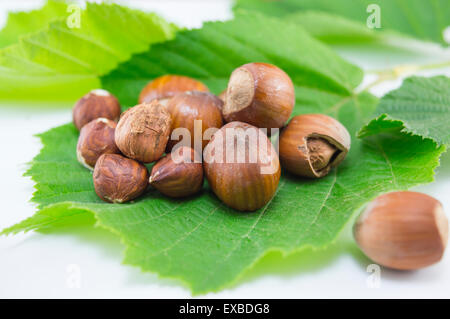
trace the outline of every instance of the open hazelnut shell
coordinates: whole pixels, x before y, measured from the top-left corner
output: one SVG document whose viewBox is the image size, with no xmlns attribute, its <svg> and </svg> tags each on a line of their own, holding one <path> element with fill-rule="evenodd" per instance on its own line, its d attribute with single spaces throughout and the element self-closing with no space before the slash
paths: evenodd
<svg viewBox="0 0 450 319">
<path fill-rule="evenodd" d="M 293 117 L 287 126 L 281 131 L 279 148 L 280 154 L 280 159 L 282 167 L 295 175 L 312 178 L 319 178 L 327 175 L 333 167 L 338 166 L 345 158 L 350 149 L 351 141 L 350 135 L 346 128 L 338 121 L 328 116 L 321 114 L 306 114 Z"/>
</svg>

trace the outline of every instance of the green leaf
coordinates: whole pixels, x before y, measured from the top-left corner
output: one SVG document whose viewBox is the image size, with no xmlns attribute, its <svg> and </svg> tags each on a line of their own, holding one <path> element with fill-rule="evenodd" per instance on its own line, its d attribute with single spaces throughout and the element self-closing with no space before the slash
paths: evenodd
<svg viewBox="0 0 450 319">
<path fill-rule="evenodd" d="M 264 0 L 236 0 L 235 11 L 242 9 L 259 11 L 269 15 L 274 15 L 280 17 L 284 17 L 298 11 L 311 10 L 321 11 L 339 15 L 346 18 L 365 25 L 368 18 L 372 12 L 367 12 L 368 5 L 374 4 L 380 6 L 381 20 L 381 28 L 375 30 L 389 30 L 394 31 L 418 38 L 423 40 L 436 42 L 447 45 L 442 32 L 450 25 L 450 2 L 447 0 L 435 0 L 431 1 L 415 0 L 359 0 L 355 1 L 341 0 L 280 0 L 276 1 Z M 326 24 L 333 24 L 332 20 Z"/>
<path fill-rule="evenodd" d="M 226 79 L 234 68 L 248 61 L 264 61 L 274 63 L 284 68 L 294 80 L 297 96 L 294 114 L 317 112 L 328 114 L 340 120 L 352 132 L 353 142 L 349 155 L 342 165 L 321 180 L 305 180 L 283 173 L 276 196 L 265 207 L 253 213 L 240 213 L 224 206 L 205 185 L 202 193 L 194 197 L 181 200 L 168 199 L 153 189 L 136 201 L 121 205 L 104 203 L 95 195 L 91 174 L 77 162 L 75 151 L 78 133 L 71 123 L 51 130 L 40 136 L 44 147 L 33 161 L 28 173 L 36 183 L 36 191 L 33 197 L 40 210 L 32 217 L 3 231 L 4 234 L 33 230 L 49 230 L 73 223 L 92 225 L 94 216 L 97 227 L 105 228 L 118 235 L 126 246 L 125 263 L 160 275 L 181 280 L 196 294 L 216 291 L 235 282 L 241 274 L 269 252 L 278 251 L 286 254 L 309 247 L 322 248 L 333 242 L 355 211 L 378 194 L 432 181 L 434 168 L 443 149 L 430 140 L 397 132 L 382 134 L 363 140 L 356 139 L 355 132 L 370 119 L 378 99 L 367 93 L 355 95 L 354 90 L 361 80 L 361 70 L 349 64 L 310 36 L 299 26 L 258 15 L 243 15 L 230 22 L 207 23 L 201 30 L 181 32 L 174 41 L 154 46 L 148 53 L 137 56 L 103 79 L 105 85 L 125 101 L 132 102 L 147 81 L 161 74 L 172 73 L 194 76 L 207 82 L 217 92 L 225 85 Z"/>
<path fill-rule="evenodd" d="M 7 100 L 44 100 L 73 101 L 77 99 L 89 90 L 100 86 L 98 77 L 110 71 L 120 63 L 130 58 L 133 53 L 146 51 L 150 44 L 167 40 L 174 36 L 175 27 L 153 14 L 149 14 L 112 4 L 103 4 L 87 3 L 87 8 L 81 13 L 80 28 L 68 28 L 65 18 L 51 23 L 46 30 L 20 38 L 19 43 L 0 50 L 0 99 Z"/>
<path fill-rule="evenodd" d="M 450 144 L 450 78 L 443 76 L 437 76 L 432 78 L 416 77 L 411 77 L 405 80 L 400 88 L 389 93 L 383 97 L 378 106 L 376 112 L 378 117 L 362 128 L 358 135 L 361 137 L 365 137 L 383 132 L 401 129 L 402 132 L 409 133 L 432 139 L 439 144 Z"/>
<path fill-rule="evenodd" d="M 48 0 L 42 8 L 26 12 L 10 12 L 8 15 L 7 23 L 0 32 L 0 48 L 2 48 L 12 44 L 18 42 L 20 36 L 43 29 L 51 22 L 57 19 L 68 15 L 67 10 L 68 4 L 64 1 L 52 0 Z"/>
</svg>

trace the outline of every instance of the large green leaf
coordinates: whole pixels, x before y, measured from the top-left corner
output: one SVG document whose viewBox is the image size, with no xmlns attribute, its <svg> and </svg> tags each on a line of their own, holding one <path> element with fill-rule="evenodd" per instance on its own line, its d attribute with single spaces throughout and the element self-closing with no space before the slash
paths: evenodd
<svg viewBox="0 0 450 319">
<path fill-rule="evenodd" d="M 368 6 L 374 4 L 379 6 L 381 10 L 381 28 L 376 30 L 390 30 L 398 32 L 424 40 L 437 42 L 448 45 L 443 36 L 443 32 L 450 24 L 450 2 L 447 0 L 407 0 L 355 0 L 351 1 L 345 0 L 279 0 L 275 1 L 269 0 L 236 0 L 235 9 L 243 9 L 260 11 L 270 15 L 281 16 L 285 17 L 297 11 L 312 10 L 322 11 L 339 15 L 365 25 L 370 14 L 367 11 Z M 334 21 L 330 21 L 326 24 L 332 25 Z"/>
<path fill-rule="evenodd" d="M 174 41 L 154 46 L 148 53 L 137 56 L 104 79 L 105 86 L 114 91 L 126 104 L 134 102 L 141 87 L 150 79 L 163 73 L 175 73 L 194 76 L 205 81 L 217 92 L 225 86 L 226 79 L 234 68 L 247 61 L 264 61 L 274 63 L 284 68 L 294 80 L 297 96 L 294 114 L 317 112 L 331 115 L 342 121 L 352 134 L 353 142 L 349 155 L 342 165 L 321 180 L 305 180 L 283 173 L 276 196 L 264 208 L 252 213 L 240 213 L 224 206 L 205 185 L 202 193 L 189 199 L 177 200 L 168 199 L 153 190 L 134 202 L 121 205 L 103 203 L 94 193 L 91 174 L 77 162 L 75 152 L 78 135 L 77 130 L 70 124 L 53 129 L 40 136 L 44 146 L 40 153 L 33 161 L 28 173 L 37 184 L 33 199 L 41 209 L 32 217 L 4 231 L 5 234 L 33 230 L 46 230 L 73 224 L 95 225 L 108 229 L 119 236 L 126 247 L 124 262 L 166 277 L 177 278 L 186 283 L 195 294 L 214 291 L 229 285 L 263 256 L 272 251 L 289 253 L 308 247 L 321 248 L 333 242 L 355 211 L 378 194 L 433 181 L 433 172 L 443 147 L 437 148 L 433 141 L 397 132 L 390 132 L 362 140 L 356 139 L 355 132 L 371 117 L 377 102 L 376 98 L 366 92 L 356 96 L 353 89 L 361 82 L 362 71 L 349 64 L 306 33 L 298 26 L 258 15 L 243 15 L 230 22 L 207 23 L 201 30 L 181 32 Z"/>
<path fill-rule="evenodd" d="M 20 37 L 29 33 L 38 31 L 47 27 L 48 23 L 57 19 L 68 15 L 67 11 L 68 5 L 65 1 L 49 0 L 42 8 L 27 12 L 10 12 L 8 15 L 7 23 L 0 32 L 0 48 L 16 43 Z"/>
<path fill-rule="evenodd" d="M 167 40 L 174 36 L 175 28 L 154 14 L 149 14 L 112 4 L 102 4 L 88 3 L 80 18 L 80 28 L 68 28 L 65 18 L 50 23 L 47 29 L 21 38 L 18 43 L 0 50 L 0 99 L 7 100 L 57 100 L 72 101 L 77 99 L 89 90 L 100 86 L 98 77 L 112 70 L 119 63 L 129 59 L 133 53 L 146 51 L 150 44 Z"/>
<path fill-rule="evenodd" d="M 391 92 L 383 97 L 376 111 L 377 118 L 373 120 L 359 132 L 359 136 L 363 137 L 372 135 L 387 131 L 401 129 L 403 132 L 421 136 L 432 139 L 439 144 L 450 144 L 450 78 L 443 76 L 437 76 L 432 78 L 414 77 L 406 79 L 400 88 Z"/>
</svg>

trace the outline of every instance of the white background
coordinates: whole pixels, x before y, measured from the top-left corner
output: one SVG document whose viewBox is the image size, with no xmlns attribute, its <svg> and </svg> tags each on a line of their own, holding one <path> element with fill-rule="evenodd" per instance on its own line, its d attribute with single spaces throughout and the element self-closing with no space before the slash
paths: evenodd
<svg viewBox="0 0 450 319">
<path fill-rule="evenodd" d="M 45 235 L 36 233 L 0 237 L 0 297 L 53 298 L 191 298 L 189 290 L 173 280 L 160 279 L 154 274 L 142 273 L 137 268 L 121 265 L 123 247 L 117 238 L 105 231 L 84 228 L 71 231 Z M 210 298 L 347 298 L 369 298 L 450 297 L 450 253 L 446 254 L 441 262 L 423 270 L 412 272 L 400 272 L 382 269 L 380 288 L 370 288 L 367 281 L 371 274 L 365 270 L 370 263 L 359 251 L 351 239 L 350 223 L 337 242 L 328 249 L 318 252 L 305 251 L 284 258 L 276 253 L 266 257 L 229 289 L 203 296 Z M 29 201 L 33 191 L 33 182 L 27 177 L 22 177 L 27 164 L 40 149 L 40 141 L 32 135 L 71 121 L 71 109 L 44 110 L 17 108 L 3 104 L 0 108 L 0 230 L 34 214 L 35 208 Z M 187 27 L 199 27 L 204 20 L 227 19 L 231 17 L 230 1 L 190 0 L 136 1 L 121 1 L 128 5 L 157 11 L 169 20 Z M 370 48 L 357 52 L 341 47 L 339 53 L 367 70 L 388 68 L 401 63 L 424 63 L 437 60 L 450 60 L 450 52 L 433 45 L 414 44 L 417 55 L 409 55 L 399 52 L 386 54 Z M 450 155 L 443 155 L 435 183 L 414 188 L 433 196 L 442 202 L 446 211 L 450 213 Z M 7 11 L 37 8 L 43 1 L 0 1 L 0 28 L 5 22 Z M 371 91 L 379 96 L 400 85 L 401 80 L 383 83 Z M 450 76 L 450 68 L 420 73 L 424 75 L 445 74 Z M 367 76 L 365 83 L 369 83 L 374 77 Z"/>
</svg>

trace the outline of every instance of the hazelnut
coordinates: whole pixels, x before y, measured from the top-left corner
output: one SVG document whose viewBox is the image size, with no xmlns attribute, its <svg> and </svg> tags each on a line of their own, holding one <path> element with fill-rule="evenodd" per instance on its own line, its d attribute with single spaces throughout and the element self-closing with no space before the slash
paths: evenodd
<svg viewBox="0 0 450 319">
<path fill-rule="evenodd" d="M 262 207 L 270 201 L 276 192 L 281 173 L 279 160 L 275 149 L 270 141 L 262 131 L 251 125 L 241 122 L 232 122 L 227 124 L 215 133 L 203 152 L 204 160 L 204 169 L 205 175 L 213 192 L 228 206 L 241 211 L 253 211 Z"/>
<path fill-rule="evenodd" d="M 148 104 L 141 104 L 127 110 L 120 119 L 115 131 L 115 140 L 116 144 L 122 153 L 128 157 L 145 163 L 149 163 L 158 160 L 163 154 L 170 134 L 171 120 L 170 115 L 164 106 L 156 100 Z"/>
<path fill-rule="evenodd" d="M 179 128 L 184 128 L 188 129 L 191 137 L 190 145 L 188 146 L 194 147 L 195 136 L 202 138 L 202 150 L 208 142 L 207 140 L 203 140 L 203 133 L 209 128 L 220 128 L 223 124 L 221 110 L 223 103 L 220 99 L 211 93 L 194 91 L 182 93 L 177 95 L 170 100 L 167 105 L 167 110 L 170 112 L 172 120 L 172 130 Z M 176 143 L 177 145 L 177 140 L 169 140 L 167 149 L 169 152 Z M 196 132 L 194 120 L 201 120 L 201 126 L 198 127 Z"/>
<path fill-rule="evenodd" d="M 103 154 L 98 160 L 95 166 L 93 177 L 95 191 L 100 198 L 105 201 L 115 203 L 123 203 L 134 199 L 140 196 L 146 189 L 148 185 L 148 178 L 149 176 L 147 168 L 142 164 L 136 161 L 117 154 Z"/>
<path fill-rule="evenodd" d="M 148 103 L 156 99 L 157 99 L 164 105 L 166 105 L 168 100 L 179 93 L 182 93 L 188 91 L 201 91 L 208 92 L 209 90 L 204 84 L 196 80 L 189 77 L 184 76 L 172 75 L 166 75 L 157 78 L 147 84 L 141 92 L 139 98 L 139 104 Z"/>
<path fill-rule="evenodd" d="M 248 123 L 260 128 L 265 128 L 270 132 L 271 128 L 281 128 L 289 118 L 293 109 L 295 102 L 295 95 L 293 83 L 290 78 L 284 71 L 273 65 L 262 63 L 250 63 L 242 66 L 233 71 L 230 78 L 225 96 L 225 104 L 223 110 L 223 115 L 226 122 L 236 121 L 240 121 Z"/>
<path fill-rule="evenodd" d="M 402 270 L 410 270 L 422 268 L 438 262 L 443 256 L 448 240 L 448 222 L 440 202 L 433 198 L 421 193 L 404 191 L 387 193 L 378 197 L 368 205 L 359 217 L 354 226 L 354 237 L 359 246 L 368 257 L 377 263 L 390 268 Z"/>
<path fill-rule="evenodd" d="M 107 91 L 101 89 L 97 89 L 90 92 L 81 98 L 75 105 L 73 109 L 73 123 L 79 130 L 86 124 L 95 119 L 102 117 L 117 122 L 121 112 L 121 108 L 117 98 Z"/>
<path fill-rule="evenodd" d="M 172 153 L 159 160 L 153 167 L 150 176 L 149 183 L 163 194 L 175 198 L 189 196 L 195 194 L 202 188 L 203 182 L 203 167 L 201 162 L 197 163 L 195 161 L 195 151 L 191 148 L 182 146 L 184 147 L 178 147 L 172 151 Z"/>
<path fill-rule="evenodd" d="M 119 154 L 120 152 L 115 143 L 114 137 L 115 133 L 116 123 L 105 118 L 98 118 L 83 126 L 81 130 L 77 145 L 77 157 L 79 162 L 92 171 L 99 157 L 103 154 Z"/>
<path fill-rule="evenodd" d="M 319 178 L 327 175 L 332 168 L 338 166 L 345 158 L 350 148 L 351 140 L 349 133 L 341 123 L 334 119 L 328 116 L 320 114 L 307 114 L 293 117 L 287 126 L 282 131 L 280 135 L 279 149 L 280 159 L 282 167 L 295 175 L 312 178 Z"/>
</svg>

